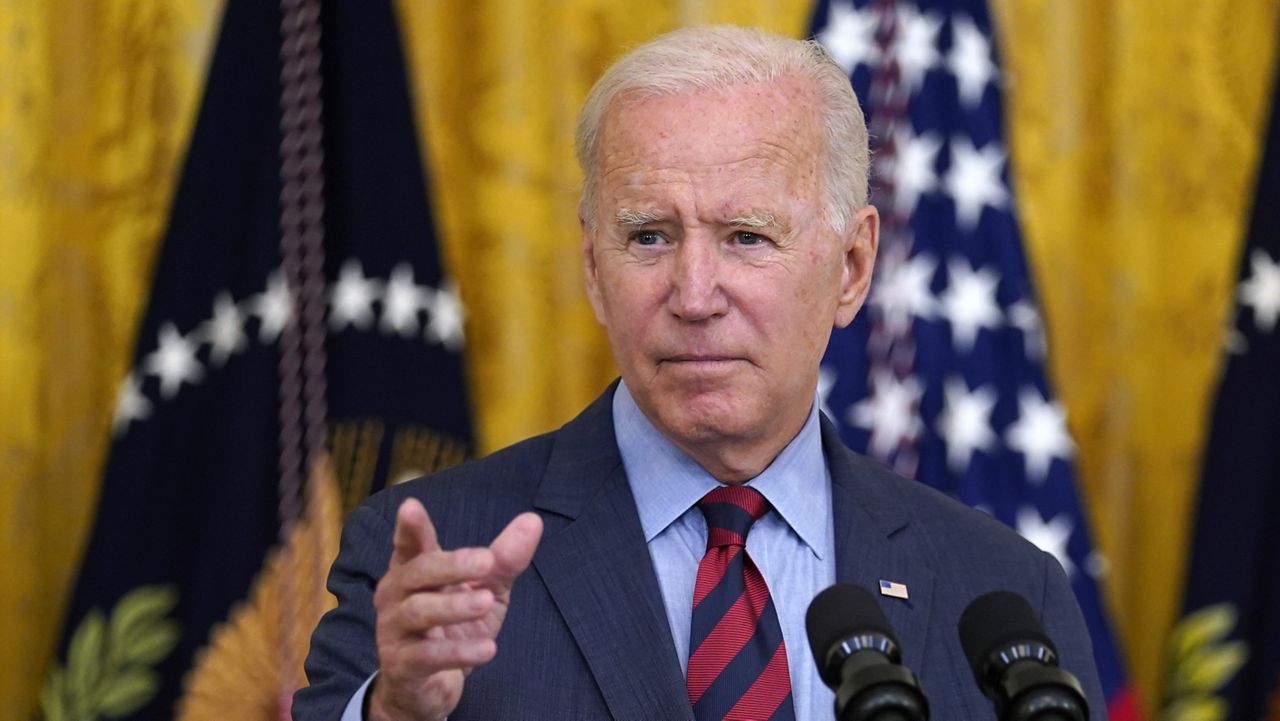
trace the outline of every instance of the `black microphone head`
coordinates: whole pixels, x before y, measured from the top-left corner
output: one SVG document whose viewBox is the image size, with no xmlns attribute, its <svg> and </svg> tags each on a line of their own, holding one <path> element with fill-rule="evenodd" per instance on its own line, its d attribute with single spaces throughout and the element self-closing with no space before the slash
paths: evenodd
<svg viewBox="0 0 1280 721">
<path fill-rule="evenodd" d="M 1058 667 L 1057 650 L 1047 635 L 1034 610 L 1024 598 L 1012 592 L 998 591 L 979 596 L 963 612 L 959 625 L 960 641 L 980 689 L 994 704 L 998 719 L 1062 719 L 1066 721 L 1088 721 L 1088 704 L 1078 680 L 1072 674 Z"/>
<path fill-rule="evenodd" d="M 897 646 L 898 642 L 887 619 L 874 596 L 868 591 L 856 585 L 845 583 L 831 586 L 817 595 L 809 606 L 806 615 L 806 628 L 811 650 L 824 681 L 829 685 L 839 682 L 839 664 L 831 664 L 831 649 L 853 635 L 870 633 L 882 635 Z"/>
<path fill-rule="evenodd" d="M 1034 610 L 1026 600 L 1018 594 L 1006 591 L 996 591 L 982 595 L 970 603 L 961 616 L 959 630 L 961 645 L 975 674 L 981 681 L 985 674 L 985 666 L 992 653 L 1012 644 L 1034 642 L 1042 644 L 1056 655 L 1057 650 L 1045 632 Z"/>
</svg>

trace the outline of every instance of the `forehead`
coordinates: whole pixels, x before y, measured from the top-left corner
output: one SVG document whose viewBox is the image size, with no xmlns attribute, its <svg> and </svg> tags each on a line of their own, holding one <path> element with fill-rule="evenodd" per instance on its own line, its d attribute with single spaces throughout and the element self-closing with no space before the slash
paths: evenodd
<svg viewBox="0 0 1280 721">
<path fill-rule="evenodd" d="M 653 97 L 623 96 L 610 105 L 602 121 L 597 170 L 605 189 L 713 175 L 716 181 L 730 184 L 752 178 L 813 185 L 824 146 L 814 91 L 807 82 L 796 78 L 782 78 L 773 81 L 732 85 L 724 89 L 694 91 Z"/>
</svg>

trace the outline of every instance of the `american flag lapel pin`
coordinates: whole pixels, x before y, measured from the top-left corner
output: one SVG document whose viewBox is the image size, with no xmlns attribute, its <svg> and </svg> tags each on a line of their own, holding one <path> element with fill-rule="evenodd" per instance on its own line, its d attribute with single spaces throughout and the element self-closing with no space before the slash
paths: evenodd
<svg viewBox="0 0 1280 721">
<path fill-rule="evenodd" d="M 902 583 L 880 579 L 879 582 L 879 588 L 881 595 L 905 600 L 909 598 L 907 586 Z"/>
</svg>

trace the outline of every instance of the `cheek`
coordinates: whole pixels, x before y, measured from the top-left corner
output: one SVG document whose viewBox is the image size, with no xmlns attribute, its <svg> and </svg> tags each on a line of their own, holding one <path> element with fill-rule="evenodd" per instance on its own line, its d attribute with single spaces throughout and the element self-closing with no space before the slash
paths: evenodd
<svg viewBox="0 0 1280 721">
<path fill-rule="evenodd" d="M 786 326 L 782 330 L 792 340 L 789 354 L 802 353 L 807 355 L 824 350 L 835 320 L 839 281 L 838 272 L 833 271 L 829 259 L 816 258 L 805 270 L 797 275 L 788 292 L 775 295 L 775 304 Z M 778 298 L 790 298 L 790 304 L 777 303 Z"/>
<path fill-rule="evenodd" d="M 660 275 L 648 268 L 628 267 L 613 267 L 600 274 L 600 293 L 605 312 L 607 324 L 619 331 L 636 332 L 659 315 L 663 301 L 663 284 Z"/>
</svg>

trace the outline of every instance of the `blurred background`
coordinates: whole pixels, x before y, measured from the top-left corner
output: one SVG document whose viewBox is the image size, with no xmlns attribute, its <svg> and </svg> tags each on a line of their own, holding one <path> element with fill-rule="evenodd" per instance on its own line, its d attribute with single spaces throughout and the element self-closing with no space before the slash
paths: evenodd
<svg viewBox="0 0 1280 721">
<path fill-rule="evenodd" d="M 0 682 L 0 719 L 67 718 L 272 716 L 293 667 L 304 615 L 292 618 L 289 603 L 313 590 L 343 509 L 375 487 L 557 427 L 592 400 L 616 374 L 582 290 L 572 135 L 578 107 L 602 69 L 630 47 L 674 27 L 726 22 L 836 40 L 861 91 L 898 47 L 897 70 L 919 67 L 921 95 L 959 70 L 961 14 L 988 40 L 997 73 L 975 101 L 993 114 L 983 142 L 1007 149 L 1007 199 L 984 202 L 1008 216 L 1000 247 L 1020 254 L 1047 341 L 1040 391 L 1061 403 L 1073 443 L 1045 460 L 1078 501 L 1088 572 L 1115 659 L 1108 688 L 1133 691 L 1112 718 L 1280 718 L 1274 644 L 1280 645 L 1280 577 L 1255 562 L 1280 553 L 1279 523 L 1256 524 L 1262 498 L 1280 510 L 1275 489 L 1224 512 L 1230 541 L 1201 552 L 1250 578 L 1250 602 L 1169 640 L 1182 615 L 1202 477 L 1228 358 L 1260 353 L 1280 304 L 1275 218 L 1280 189 L 1260 182 L 1274 92 L 1280 9 L 1277 0 L 1125 0 L 857 3 L 798 0 L 466 0 L 325 3 L 324 24 L 326 258 L 308 258 L 304 238 L 296 272 L 278 254 L 279 16 L 216 0 L 0 0 Z M 1265 360 L 1216 419 L 1244 424 L 1256 442 L 1222 451 L 1230 460 L 1257 451 L 1216 483 L 1254 472 L 1258 488 L 1280 488 L 1278 367 Z M 857 24 L 897 11 L 899 33 L 932 26 L 935 55 Z M 285 630 L 225 634 L 222 621 L 255 605 Z M 246 706 L 226 705 L 238 673 L 267 689 Z M 857 430 L 857 412 L 837 409 L 855 446 L 875 437 Z M 237 663 L 198 675 L 220 642 Z M 931 420 L 918 440 L 921 472 L 929 467 Z M 329 434 L 329 466 L 318 463 L 314 432 Z M 303 304 L 293 315 L 273 304 L 292 289 Z M 292 371 L 273 352 L 276 342 L 301 354 Z M 951 201 L 938 179 L 919 206 Z M 333 314 L 326 323 L 306 311 L 307 294 Z M 285 579 L 276 591 L 261 590 L 269 570 Z M 299 488 L 326 476 L 331 495 Z M 181 534 L 207 529 L 215 535 L 196 544 Z M 280 460 L 282 442 L 305 459 Z M 312 554 L 267 551 L 294 543 Z M 1169 655 L 1192 661 L 1178 676 Z"/>
</svg>

